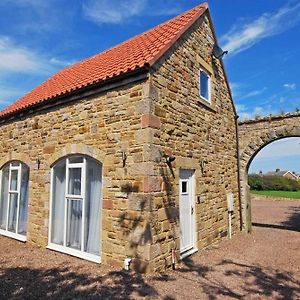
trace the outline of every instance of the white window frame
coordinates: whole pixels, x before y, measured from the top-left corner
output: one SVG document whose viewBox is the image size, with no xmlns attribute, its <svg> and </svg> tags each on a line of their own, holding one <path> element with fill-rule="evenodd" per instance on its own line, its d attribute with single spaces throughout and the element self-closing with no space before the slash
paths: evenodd
<svg viewBox="0 0 300 300">
<path fill-rule="evenodd" d="M 189 181 L 186 179 L 181 179 L 180 182 L 180 194 L 183 195 L 188 195 L 189 193 Z M 186 183 L 186 191 L 184 192 L 182 188 L 182 184 L 185 183 Z"/>
<path fill-rule="evenodd" d="M 52 250 L 61 252 L 70 255 L 78 257 L 92 262 L 101 263 L 101 257 L 84 251 L 84 245 L 85 223 L 86 189 L 86 169 L 87 165 L 86 161 L 86 157 L 79 155 L 77 156 L 83 158 L 83 163 L 71 163 L 69 159 L 73 156 L 66 157 L 66 176 L 65 180 L 66 184 L 65 188 L 64 207 L 64 212 L 63 245 L 59 245 L 51 242 L 52 240 L 52 218 L 53 196 L 53 192 L 54 172 L 55 164 L 51 169 L 51 175 L 50 198 L 49 223 L 48 238 L 48 244 L 47 248 Z M 67 239 L 67 209 L 68 201 L 82 201 L 81 239 L 81 249 L 79 250 L 71 248 L 66 245 Z M 81 195 L 73 195 L 68 193 L 69 183 L 69 168 L 81 168 Z M 101 199 L 99 199 L 99 200 L 101 204 Z M 100 217 L 101 220 L 101 214 Z"/>
<path fill-rule="evenodd" d="M 199 72 L 199 95 L 202 100 L 208 102 L 210 105 L 211 103 L 211 74 L 207 71 L 205 69 L 201 68 Z M 201 74 L 202 72 L 206 74 L 208 78 L 208 87 L 207 85 L 208 93 L 208 99 L 202 96 L 201 93 Z"/>
<path fill-rule="evenodd" d="M 19 225 L 19 215 L 20 203 L 21 185 L 22 167 L 22 163 L 18 161 L 17 160 L 18 166 L 14 166 L 13 163 L 16 163 L 16 161 L 9 163 L 9 172 L 8 189 L 7 200 L 6 198 L 7 203 L 6 224 L 6 229 L 0 229 L 0 233 L 1 235 L 16 239 L 20 241 L 24 242 L 27 240 L 27 236 L 22 235 L 18 233 L 17 233 Z M 17 207 L 16 228 L 16 232 L 12 232 L 8 230 L 8 222 L 10 207 L 11 202 L 10 197 L 11 194 L 17 194 Z M 15 190 L 11 190 L 11 175 L 12 171 L 17 171 L 17 189 Z M 2 190 L 2 181 L 3 167 L 0 172 L 0 193 Z M 6 167 L 5 165 L 4 168 Z"/>
</svg>

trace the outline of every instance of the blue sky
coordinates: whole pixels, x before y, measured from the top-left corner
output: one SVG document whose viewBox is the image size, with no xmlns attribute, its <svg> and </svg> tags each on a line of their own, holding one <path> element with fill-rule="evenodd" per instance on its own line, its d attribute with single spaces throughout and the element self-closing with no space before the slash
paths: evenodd
<svg viewBox="0 0 300 300">
<path fill-rule="evenodd" d="M 258 173 L 262 170 L 264 174 L 268 171 L 275 171 L 277 168 L 283 170 L 289 170 L 294 171 L 300 174 L 299 170 L 300 150 L 300 138 L 296 137 L 292 138 L 286 138 L 279 140 L 273 142 L 265 147 L 255 156 L 254 160 L 251 164 L 248 173 Z"/>
<path fill-rule="evenodd" d="M 125 40 L 201 3 L 201 1 L 193 0 L 76 0 L 72 1 L 66 0 L 0 0 L 0 110 L 36 86 L 58 70 L 72 63 L 83 59 Z M 256 116 L 292 111 L 300 107 L 300 74 L 298 61 L 300 52 L 300 1 L 272 0 L 262 0 L 258 1 L 248 0 L 213 0 L 208 1 L 220 44 L 229 53 L 224 60 L 238 113 L 242 119 Z M 294 170 L 300 173 L 300 166 L 294 163 Z M 294 146 L 300 145 L 297 141 L 293 140 Z M 290 155 L 290 162 L 296 159 Z M 287 139 L 279 142 L 285 143 Z"/>
</svg>

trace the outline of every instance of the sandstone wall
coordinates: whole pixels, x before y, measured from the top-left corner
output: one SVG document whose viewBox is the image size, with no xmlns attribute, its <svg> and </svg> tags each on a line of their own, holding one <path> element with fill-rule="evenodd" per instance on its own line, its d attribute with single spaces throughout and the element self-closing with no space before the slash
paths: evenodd
<svg viewBox="0 0 300 300">
<path fill-rule="evenodd" d="M 144 196 L 144 178 L 155 171 L 153 162 L 149 162 L 148 147 L 149 138 L 146 130 L 153 122 L 153 117 L 149 114 L 148 83 L 146 82 L 129 85 L 110 92 L 84 99 L 77 102 L 38 113 L 0 125 L 0 167 L 10 160 L 16 159 L 24 162 L 30 167 L 28 232 L 27 239 L 29 243 L 45 247 L 48 242 L 49 209 L 50 187 L 50 168 L 60 158 L 73 153 L 85 154 L 95 158 L 103 164 L 103 199 L 102 222 L 102 261 L 106 263 L 122 265 L 125 257 L 131 255 L 135 255 L 135 249 L 131 249 L 135 243 L 144 244 L 132 233 L 134 227 L 144 228 L 148 224 L 149 212 L 148 198 Z M 121 154 L 123 150 L 127 156 L 124 168 Z"/>
<path fill-rule="evenodd" d="M 282 115 L 257 118 L 256 120 L 252 120 L 244 121 L 239 123 L 239 133 L 241 154 L 248 153 L 249 151 L 250 157 L 258 151 L 265 145 L 276 139 L 293 136 L 299 136 L 300 134 L 299 126 L 300 122 L 300 115 L 299 111 L 294 113 L 282 114 Z M 250 146 L 253 150 L 251 152 Z"/>
<path fill-rule="evenodd" d="M 239 229 L 239 209 L 237 163 L 237 149 L 235 119 L 235 114 L 226 83 L 224 72 L 219 61 L 212 59 L 211 55 L 214 39 L 208 18 L 205 14 L 159 62 L 152 71 L 151 81 L 155 115 L 159 117 L 161 123 L 160 128 L 152 130 L 153 145 L 163 153 L 176 157 L 172 170 L 163 162 L 156 166 L 157 173 L 161 176 L 151 181 L 160 180 L 165 190 L 159 192 L 158 185 L 152 185 L 152 191 L 155 197 L 153 220 L 154 234 L 152 242 L 156 243 L 153 254 L 156 268 L 162 268 L 171 261 L 171 250 L 175 244 L 178 254 L 179 244 L 179 172 L 180 168 L 195 170 L 196 192 L 195 206 L 196 222 L 196 247 L 200 249 L 214 243 L 222 237 L 227 235 L 228 221 L 227 202 L 226 198 L 228 192 L 234 192 L 235 208 L 233 217 L 234 233 Z M 201 67 L 211 74 L 212 84 L 212 103 L 210 104 L 200 99 L 199 94 L 199 73 Z"/>
</svg>

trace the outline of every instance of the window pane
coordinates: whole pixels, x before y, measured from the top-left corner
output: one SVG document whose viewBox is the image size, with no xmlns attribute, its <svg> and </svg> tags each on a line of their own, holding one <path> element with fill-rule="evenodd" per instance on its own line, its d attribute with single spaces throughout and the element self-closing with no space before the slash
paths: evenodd
<svg viewBox="0 0 300 300">
<path fill-rule="evenodd" d="M 6 229 L 7 211 L 8 190 L 9 172 L 9 168 L 8 166 L 3 169 L 2 174 L 1 192 L 0 199 L 0 228 L 5 230 Z"/>
<path fill-rule="evenodd" d="M 101 165 L 95 161 L 87 159 L 87 169 L 86 192 L 86 201 L 85 206 L 86 213 L 85 222 L 85 228 L 84 251 L 92 254 L 99 255 L 100 243 L 100 209 L 101 190 L 102 186 L 101 181 L 102 177 L 101 170 Z"/>
<path fill-rule="evenodd" d="M 19 218 L 19 223 L 18 233 L 24 235 L 26 235 L 27 229 L 27 224 L 28 204 L 28 187 L 29 173 L 29 169 L 26 165 L 22 164 L 21 184 L 20 197 Z"/>
<path fill-rule="evenodd" d="M 187 181 L 182 181 L 181 193 L 187 193 Z"/>
<path fill-rule="evenodd" d="M 209 77 L 205 72 L 201 71 L 200 74 L 200 93 L 201 97 L 206 98 L 204 99 L 209 100 Z"/>
<path fill-rule="evenodd" d="M 82 221 L 82 200 L 74 200 L 68 199 L 67 202 L 67 237 L 66 246 L 69 247 L 76 249 L 81 250 L 81 243 Z"/>
<path fill-rule="evenodd" d="M 68 194 L 71 195 L 81 195 L 81 168 L 69 168 L 69 177 L 68 190 Z"/>
<path fill-rule="evenodd" d="M 83 161 L 83 157 L 81 156 L 70 156 L 69 159 L 69 163 L 82 163 Z"/>
<path fill-rule="evenodd" d="M 11 175 L 10 190 L 13 191 L 17 191 L 18 183 L 18 170 L 11 170 Z"/>
<path fill-rule="evenodd" d="M 102 165 L 91 159 L 86 158 L 86 164 L 80 167 L 75 166 L 75 168 L 71 167 L 68 168 L 68 181 L 66 186 L 66 175 L 67 159 L 65 159 L 54 167 L 53 172 L 52 195 L 53 193 L 52 206 L 52 219 L 51 242 L 81 251 L 87 252 L 92 254 L 99 255 L 100 251 L 100 213 L 101 209 L 100 204 L 102 183 L 101 185 L 102 171 Z M 82 163 L 84 158 L 80 157 L 76 162 L 69 159 L 70 163 Z M 82 178 L 82 172 L 86 173 L 86 178 Z M 85 194 L 85 199 L 77 197 Z M 80 187 L 84 179 L 84 187 Z M 66 235 L 64 242 L 64 227 Z M 65 193 L 65 186 L 67 189 L 67 193 Z M 85 215 L 82 214 L 85 208 Z M 67 211 L 64 211 L 65 206 Z M 84 233 L 83 231 L 84 224 Z"/>
<path fill-rule="evenodd" d="M 11 162 L 11 165 L 14 166 L 19 166 L 20 164 L 20 162 L 18 161 L 15 161 Z"/>
<path fill-rule="evenodd" d="M 16 193 L 11 193 L 9 197 L 9 208 L 8 225 L 8 230 L 14 232 L 16 232 L 16 228 L 17 212 L 18 194 Z"/>
<path fill-rule="evenodd" d="M 53 174 L 52 191 L 53 195 L 52 204 L 52 219 L 51 238 L 51 242 L 59 245 L 63 245 L 64 222 L 65 200 L 65 188 L 66 184 L 65 180 L 66 174 L 66 162 L 67 161 L 63 160 L 56 165 L 53 170 Z"/>
</svg>

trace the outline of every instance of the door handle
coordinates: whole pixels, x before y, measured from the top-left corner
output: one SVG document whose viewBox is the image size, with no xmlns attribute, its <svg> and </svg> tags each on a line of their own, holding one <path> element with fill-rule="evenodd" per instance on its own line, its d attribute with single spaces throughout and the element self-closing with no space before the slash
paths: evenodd
<svg viewBox="0 0 300 300">
<path fill-rule="evenodd" d="M 194 209 L 192 205 L 191 207 L 191 212 L 192 216 L 194 212 Z"/>
</svg>

